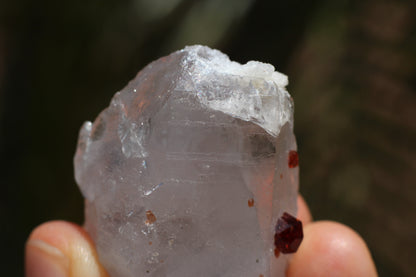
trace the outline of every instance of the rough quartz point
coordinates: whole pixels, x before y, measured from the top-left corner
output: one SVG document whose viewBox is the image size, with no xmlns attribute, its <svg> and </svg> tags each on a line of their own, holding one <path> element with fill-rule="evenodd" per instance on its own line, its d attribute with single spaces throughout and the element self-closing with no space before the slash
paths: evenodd
<svg viewBox="0 0 416 277">
<path fill-rule="evenodd" d="M 286 76 L 275 71 L 272 65 L 254 61 L 242 65 L 231 61 L 225 54 L 204 46 L 191 46 L 149 64 L 122 90 L 116 93 L 110 104 L 93 123 L 87 121 L 81 129 L 75 159 L 75 176 L 86 202 L 86 228 L 95 242 L 101 262 L 112 277 L 163 276 L 175 277 L 212 276 L 231 277 L 284 276 L 288 255 L 281 255 L 276 259 L 274 241 L 276 222 L 286 212 L 295 215 L 298 184 L 298 167 L 293 165 L 293 154 L 297 147 L 293 133 L 293 103 L 285 87 L 288 82 Z"/>
</svg>

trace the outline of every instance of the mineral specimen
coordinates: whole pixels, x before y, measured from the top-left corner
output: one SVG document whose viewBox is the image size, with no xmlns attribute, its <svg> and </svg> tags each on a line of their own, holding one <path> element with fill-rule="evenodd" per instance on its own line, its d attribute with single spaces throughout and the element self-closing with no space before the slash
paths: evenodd
<svg viewBox="0 0 416 277">
<path fill-rule="evenodd" d="M 114 96 L 109 107 L 103 111 L 93 123 L 87 122 L 81 128 L 75 160 L 75 176 L 86 202 L 86 228 L 95 242 L 101 262 L 113 277 L 153 276 L 161 277 L 222 276 L 227 277 L 284 276 L 288 255 L 275 256 L 275 238 L 277 221 L 285 212 L 296 214 L 298 175 L 296 144 L 293 132 L 293 103 L 286 89 L 287 77 L 275 71 L 272 65 L 251 61 L 243 65 L 230 61 L 228 57 L 220 52 L 203 46 L 191 46 L 149 64 L 121 91 Z"/>
</svg>

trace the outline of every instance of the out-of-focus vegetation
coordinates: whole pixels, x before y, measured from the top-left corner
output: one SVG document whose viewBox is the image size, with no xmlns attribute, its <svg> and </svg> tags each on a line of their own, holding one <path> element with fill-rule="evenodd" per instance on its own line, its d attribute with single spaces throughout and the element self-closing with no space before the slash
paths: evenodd
<svg viewBox="0 0 416 277">
<path fill-rule="evenodd" d="M 329 219 L 344 222 L 358 231 L 369 244 L 381 276 L 416 276 L 416 146 L 416 5 L 414 1 L 389 1 L 385 0 L 349 1 L 314 0 L 308 1 L 202 0 L 48 1 L 0 1 L 0 120 L 1 196 L 0 223 L 3 269 L 4 276 L 18 276 L 23 274 L 23 253 L 24 241 L 34 227 L 47 219 L 64 219 L 82 223 L 83 203 L 73 178 L 72 158 L 79 128 L 84 120 L 92 120 L 109 102 L 112 95 L 121 88 L 148 62 L 190 44 L 205 44 L 223 51 L 241 63 L 253 59 L 272 63 L 280 71 L 289 75 L 291 92 L 296 104 L 295 125 L 301 160 L 301 191 L 309 203 L 316 219 Z"/>
</svg>

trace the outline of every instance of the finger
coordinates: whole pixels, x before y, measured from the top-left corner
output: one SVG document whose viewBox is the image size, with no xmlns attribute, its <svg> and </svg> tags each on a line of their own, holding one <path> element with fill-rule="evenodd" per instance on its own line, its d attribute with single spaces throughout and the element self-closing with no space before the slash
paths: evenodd
<svg viewBox="0 0 416 277">
<path fill-rule="evenodd" d="M 83 276 L 98 277 L 108 277 L 105 271 L 98 262 L 98 258 L 92 242 L 86 232 L 79 226 L 71 223 L 59 221 L 45 223 L 36 228 L 31 234 L 26 244 L 26 248 L 25 267 L 26 277 L 79 277 Z"/>
<path fill-rule="evenodd" d="M 291 277 L 306 276 L 312 277 L 317 276 L 329 276 L 333 277 L 354 276 L 360 277 L 361 276 L 369 277 L 378 276 L 370 253 L 363 239 L 354 231 L 348 227 L 338 223 L 326 221 L 322 221 L 306 225 L 304 229 L 304 239 L 298 251 L 293 257 L 288 267 L 287 276 Z"/>
<path fill-rule="evenodd" d="M 312 216 L 308 207 L 304 199 L 301 195 L 298 195 L 297 203 L 298 207 L 298 209 L 297 218 L 301 220 L 303 224 L 304 225 L 309 224 L 312 220 Z"/>
</svg>

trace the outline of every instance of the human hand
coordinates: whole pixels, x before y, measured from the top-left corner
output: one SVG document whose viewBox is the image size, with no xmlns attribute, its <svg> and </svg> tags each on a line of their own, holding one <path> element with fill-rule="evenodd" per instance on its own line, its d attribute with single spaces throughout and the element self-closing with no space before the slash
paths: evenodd
<svg viewBox="0 0 416 277">
<path fill-rule="evenodd" d="M 293 256 L 287 270 L 287 277 L 302 277 L 329 276 L 334 277 L 351 276 L 358 277 L 362 276 L 369 277 L 378 276 L 370 253 L 364 241 L 358 234 L 348 227 L 339 223 L 327 221 L 312 222 L 312 218 L 308 208 L 302 197 L 298 197 L 298 218 L 303 221 L 304 239 L 298 250 Z M 25 263 L 26 277 L 109 277 L 100 263 L 93 243 L 83 228 L 75 224 L 62 221 L 53 221 L 42 224 L 32 232 L 26 244 Z"/>
</svg>

